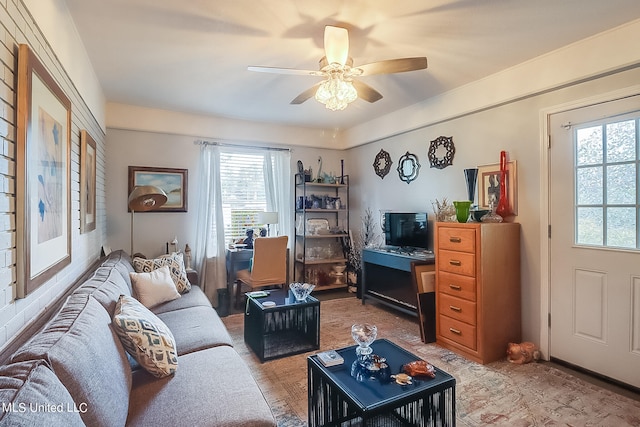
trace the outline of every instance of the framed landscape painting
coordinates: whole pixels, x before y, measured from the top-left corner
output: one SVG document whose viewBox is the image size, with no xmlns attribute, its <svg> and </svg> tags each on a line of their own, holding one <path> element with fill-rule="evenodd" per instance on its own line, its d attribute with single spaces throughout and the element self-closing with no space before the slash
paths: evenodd
<svg viewBox="0 0 640 427">
<path fill-rule="evenodd" d="M 96 229 L 96 142 L 86 130 L 82 130 L 80 134 L 80 233 L 86 233 Z"/>
<path fill-rule="evenodd" d="M 128 194 L 131 194 L 135 186 L 148 185 L 153 185 L 163 189 L 167 196 L 167 202 L 163 205 L 148 212 L 187 212 L 188 170 L 184 169 L 168 168 L 129 166 L 129 179 Z"/>
<path fill-rule="evenodd" d="M 18 56 L 16 176 L 17 282 L 17 297 L 22 298 L 50 279 L 71 262 L 71 236 L 70 203 L 71 102 L 35 55 L 27 45 L 20 45 Z"/>
</svg>

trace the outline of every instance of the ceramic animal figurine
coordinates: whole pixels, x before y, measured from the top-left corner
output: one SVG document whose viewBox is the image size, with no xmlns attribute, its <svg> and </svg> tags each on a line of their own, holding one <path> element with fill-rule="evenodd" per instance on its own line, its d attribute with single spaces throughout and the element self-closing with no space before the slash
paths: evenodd
<svg viewBox="0 0 640 427">
<path fill-rule="evenodd" d="M 541 355 L 539 351 L 535 345 L 531 342 L 524 342 L 520 343 L 509 343 L 507 350 L 507 358 L 509 362 L 517 364 L 523 364 L 528 363 L 532 361 L 538 361 Z"/>
</svg>

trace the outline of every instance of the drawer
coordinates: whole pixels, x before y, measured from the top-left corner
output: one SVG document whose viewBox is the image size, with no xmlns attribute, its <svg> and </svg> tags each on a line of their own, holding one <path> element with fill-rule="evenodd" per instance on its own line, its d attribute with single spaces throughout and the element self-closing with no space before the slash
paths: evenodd
<svg viewBox="0 0 640 427">
<path fill-rule="evenodd" d="M 450 250 L 440 250 L 436 256 L 436 260 L 439 270 L 457 274 L 461 274 L 467 276 L 475 277 L 476 273 L 475 262 L 475 255 L 471 253 L 448 251 Z"/>
<path fill-rule="evenodd" d="M 448 294 L 457 297 L 472 301 L 476 301 L 477 292 L 476 291 L 476 279 L 472 277 L 440 271 L 437 276 L 438 286 L 438 292 Z"/>
<path fill-rule="evenodd" d="M 438 313 L 466 323 L 473 326 L 476 326 L 476 303 L 466 300 L 448 295 L 440 292 L 437 296 Z"/>
<path fill-rule="evenodd" d="M 475 253 L 476 249 L 475 245 L 476 241 L 476 229 L 456 228 L 438 227 L 438 245 L 439 249 L 443 249 L 466 252 Z"/>
<path fill-rule="evenodd" d="M 445 338 L 455 342 L 475 351 L 477 347 L 476 342 L 476 327 L 443 315 L 439 315 L 437 324 L 439 329 L 439 334 Z"/>
</svg>

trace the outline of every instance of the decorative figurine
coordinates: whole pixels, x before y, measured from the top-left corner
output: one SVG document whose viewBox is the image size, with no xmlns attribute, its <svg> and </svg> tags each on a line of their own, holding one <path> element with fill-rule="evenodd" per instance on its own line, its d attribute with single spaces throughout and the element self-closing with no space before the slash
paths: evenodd
<svg viewBox="0 0 640 427">
<path fill-rule="evenodd" d="M 247 245 L 244 247 L 247 249 L 253 249 L 254 231 L 253 229 L 247 229 L 246 232 L 246 237 L 243 242 L 243 244 Z"/>
<path fill-rule="evenodd" d="M 191 250 L 188 244 L 187 243 L 184 250 L 185 262 L 185 268 L 189 270 L 190 269 L 192 268 L 191 264 L 192 260 Z"/>
</svg>

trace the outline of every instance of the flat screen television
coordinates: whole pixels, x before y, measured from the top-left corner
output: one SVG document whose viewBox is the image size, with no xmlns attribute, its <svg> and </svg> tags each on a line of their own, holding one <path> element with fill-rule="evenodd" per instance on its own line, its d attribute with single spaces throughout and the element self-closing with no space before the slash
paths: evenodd
<svg viewBox="0 0 640 427">
<path fill-rule="evenodd" d="M 385 222 L 384 226 L 385 234 L 385 244 L 389 246 L 408 247 L 428 249 L 427 225 L 428 227 L 427 213 L 415 213 L 385 212 Z"/>
</svg>

